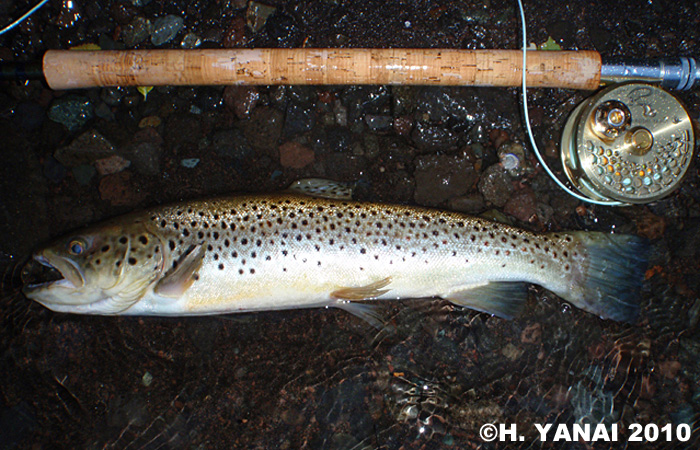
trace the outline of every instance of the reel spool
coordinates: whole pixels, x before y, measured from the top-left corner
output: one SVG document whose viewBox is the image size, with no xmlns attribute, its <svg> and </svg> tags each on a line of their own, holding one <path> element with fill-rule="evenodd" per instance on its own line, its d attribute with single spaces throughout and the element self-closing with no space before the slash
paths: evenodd
<svg viewBox="0 0 700 450">
<path fill-rule="evenodd" d="M 571 183 L 584 195 L 596 200 L 643 204 L 655 201 L 668 195 L 678 187 L 692 160 L 695 143 L 693 126 L 689 115 L 677 99 L 660 88 L 645 83 L 626 83 L 608 87 L 578 105 L 568 119 L 563 132 L 561 144 L 561 156 L 563 167 Z"/>
</svg>

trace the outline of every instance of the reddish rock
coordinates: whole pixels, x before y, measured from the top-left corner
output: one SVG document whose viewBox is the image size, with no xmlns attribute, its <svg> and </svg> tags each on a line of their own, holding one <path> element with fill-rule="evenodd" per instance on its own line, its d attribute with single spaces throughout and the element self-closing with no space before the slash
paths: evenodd
<svg viewBox="0 0 700 450">
<path fill-rule="evenodd" d="M 513 193 L 504 206 L 504 212 L 524 222 L 534 222 L 537 218 L 537 204 L 534 192 L 529 187 L 525 187 Z"/>
<path fill-rule="evenodd" d="M 233 18 L 225 32 L 222 42 L 223 48 L 233 48 L 242 46 L 247 42 L 246 35 L 246 22 L 244 17 L 239 15 Z"/>
<path fill-rule="evenodd" d="M 105 175 L 114 174 L 122 171 L 131 165 L 131 162 L 125 159 L 118 155 L 114 155 L 107 158 L 105 158 L 95 161 L 94 164 L 95 168 L 99 174 L 103 176 Z"/>
<path fill-rule="evenodd" d="M 226 107 L 233 112 L 240 119 L 247 118 L 258 103 L 260 96 L 259 92 L 255 86 L 227 86 L 224 91 L 223 97 Z"/>
<path fill-rule="evenodd" d="M 131 178 L 131 174 L 127 172 L 122 172 L 114 174 L 108 175 L 100 179 L 99 190 L 101 199 L 109 202 L 115 206 L 135 205 L 142 198 L 141 194 L 134 190 Z"/>
<path fill-rule="evenodd" d="M 280 160 L 280 164 L 284 167 L 298 169 L 300 169 L 314 162 L 315 158 L 315 155 L 313 151 L 304 145 L 292 141 L 282 144 L 279 148 Z"/>
<path fill-rule="evenodd" d="M 414 124 L 413 119 L 409 116 L 401 116 L 395 118 L 393 122 L 394 131 L 398 134 L 402 136 L 409 136 Z"/>
</svg>

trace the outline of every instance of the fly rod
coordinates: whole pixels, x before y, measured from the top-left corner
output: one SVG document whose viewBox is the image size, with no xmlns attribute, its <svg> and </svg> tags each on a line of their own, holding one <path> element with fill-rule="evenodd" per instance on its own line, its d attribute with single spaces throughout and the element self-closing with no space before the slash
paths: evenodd
<svg viewBox="0 0 700 450">
<path fill-rule="evenodd" d="M 311 48 L 285 49 L 255 49 L 137 50 L 91 51 L 48 50 L 40 62 L 0 62 L 0 80 L 44 80 L 50 88 L 57 90 L 113 86 L 208 85 L 347 85 L 371 84 L 515 87 L 522 84 L 522 50 L 404 49 L 315 49 Z M 528 87 L 540 87 L 594 90 L 604 84 L 632 80 L 656 83 L 669 89 L 688 90 L 700 86 L 700 67 L 693 58 L 667 58 L 643 62 L 623 59 L 605 60 L 596 51 L 528 51 L 526 74 Z"/>
</svg>

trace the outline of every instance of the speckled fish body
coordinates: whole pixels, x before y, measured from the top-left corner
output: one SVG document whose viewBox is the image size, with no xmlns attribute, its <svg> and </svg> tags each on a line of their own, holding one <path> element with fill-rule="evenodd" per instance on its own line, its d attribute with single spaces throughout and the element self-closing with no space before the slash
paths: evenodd
<svg viewBox="0 0 700 450">
<path fill-rule="evenodd" d="M 100 314 L 120 314 L 182 316 L 328 306 L 347 307 L 356 300 L 437 297 L 504 317 L 515 315 L 527 297 L 523 282 L 539 284 L 580 307 L 608 319 L 633 320 L 638 308 L 630 297 L 638 286 L 646 263 L 640 241 L 635 237 L 584 232 L 539 234 L 455 213 L 419 208 L 282 194 L 223 198 L 159 207 L 113 220 L 65 238 L 36 254 L 35 260 L 59 270 L 65 278 L 59 282 L 27 286 L 25 294 L 55 311 Z"/>
</svg>

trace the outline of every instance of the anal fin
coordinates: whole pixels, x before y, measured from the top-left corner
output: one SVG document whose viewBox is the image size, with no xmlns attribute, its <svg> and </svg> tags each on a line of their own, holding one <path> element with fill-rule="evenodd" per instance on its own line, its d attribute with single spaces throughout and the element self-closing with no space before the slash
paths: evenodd
<svg viewBox="0 0 700 450">
<path fill-rule="evenodd" d="M 346 300 L 350 301 L 355 300 L 365 300 L 377 298 L 390 290 L 391 289 L 383 289 L 391 283 L 391 277 L 387 277 L 376 282 L 364 286 L 354 287 L 343 287 L 330 293 L 331 298 L 338 300 Z"/>
<path fill-rule="evenodd" d="M 491 282 L 484 285 L 470 286 L 441 295 L 439 296 L 457 305 L 498 316 L 505 319 L 510 319 L 519 314 L 524 307 L 527 300 L 528 292 L 526 283 L 518 282 Z"/>
<path fill-rule="evenodd" d="M 197 272 L 201 267 L 205 253 L 205 248 L 203 244 L 198 244 L 191 247 L 180 257 L 176 268 L 170 271 L 159 281 L 155 287 L 154 292 L 165 297 L 169 297 L 176 298 L 181 296 L 192 284 L 195 280 L 195 276 Z"/>
</svg>

